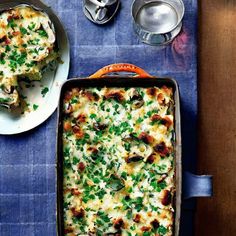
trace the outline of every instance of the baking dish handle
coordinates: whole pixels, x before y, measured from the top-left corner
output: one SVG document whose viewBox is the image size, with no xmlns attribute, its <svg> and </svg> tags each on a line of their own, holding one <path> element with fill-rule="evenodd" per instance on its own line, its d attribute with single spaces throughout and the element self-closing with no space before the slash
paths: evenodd
<svg viewBox="0 0 236 236">
<path fill-rule="evenodd" d="M 103 76 L 110 74 L 108 73 L 123 72 L 131 72 L 137 74 L 133 77 L 138 78 L 149 78 L 153 77 L 144 70 L 139 67 L 136 66 L 132 64 L 124 63 L 119 63 L 117 64 L 112 64 L 104 67 L 99 70 L 90 76 L 89 78 L 98 78 L 105 77 Z"/>
<path fill-rule="evenodd" d="M 213 194 L 212 180 L 212 176 L 208 175 L 195 175 L 191 173 L 186 171 L 185 173 L 184 171 L 183 182 L 183 198 L 186 199 L 192 198 L 195 197 L 211 197 Z"/>
</svg>

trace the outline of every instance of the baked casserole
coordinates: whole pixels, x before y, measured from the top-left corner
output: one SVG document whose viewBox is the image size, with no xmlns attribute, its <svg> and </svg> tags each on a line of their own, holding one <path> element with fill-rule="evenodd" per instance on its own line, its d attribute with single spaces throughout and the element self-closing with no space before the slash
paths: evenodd
<svg viewBox="0 0 236 236">
<path fill-rule="evenodd" d="M 175 187 L 175 158 L 174 141 L 175 137 L 174 126 L 174 97 L 172 87 L 160 86 L 144 88 L 140 87 L 128 88 L 109 87 L 87 88 L 71 88 L 64 94 L 63 127 L 63 185 L 64 235 L 70 236 L 81 235 L 120 235 L 135 236 L 162 235 L 169 236 L 173 235 L 175 209 L 174 205 Z"/>
</svg>

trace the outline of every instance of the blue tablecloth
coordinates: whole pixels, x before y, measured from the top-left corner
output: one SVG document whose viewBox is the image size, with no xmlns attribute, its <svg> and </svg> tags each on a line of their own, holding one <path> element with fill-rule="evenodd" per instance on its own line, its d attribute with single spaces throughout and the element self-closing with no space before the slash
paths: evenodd
<svg viewBox="0 0 236 236">
<path fill-rule="evenodd" d="M 197 105 L 197 59 L 196 55 L 197 11 L 197 0 L 185 0 L 186 13 L 184 19 L 183 31 L 173 43 L 165 47 L 161 48 L 145 45 L 139 42 L 133 31 L 130 12 L 131 0 L 121 0 L 122 6 L 114 21 L 105 26 L 97 26 L 87 20 L 82 12 L 82 0 L 47 0 L 47 2 L 60 17 L 65 26 L 68 33 L 71 47 L 71 62 L 70 77 L 81 76 L 88 76 L 101 67 L 111 63 L 128 62 L 140 66 L 153 75 L 173 77 L 178 81 L 180 87 L 182 111 L 183 157 L 184 169 L 194 171 L 196 159 L 196 127 Z M 56 140 L 56 112 L 46 122 L 30 132 L 13 136 L 0 136 L 0 236 L 52 236 L 56 235 L 56 220 L 55 216 L 56 210 L 55 178 Z M 181 235 L 192 236 L 193 201 L 184 202 Z"/>
</svg>

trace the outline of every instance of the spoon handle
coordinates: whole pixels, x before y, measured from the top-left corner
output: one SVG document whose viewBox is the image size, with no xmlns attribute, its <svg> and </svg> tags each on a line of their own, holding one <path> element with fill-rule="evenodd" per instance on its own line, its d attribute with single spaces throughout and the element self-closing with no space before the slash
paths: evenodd
<svg viewBox="0 0 236 236">
<path fill-rule="evenodd" d="M 97 0 L 88 0 L 90 1 L 96 5 L 100 7 L 105 7 L 106 3 L 100 2 Z"/>
</svg>

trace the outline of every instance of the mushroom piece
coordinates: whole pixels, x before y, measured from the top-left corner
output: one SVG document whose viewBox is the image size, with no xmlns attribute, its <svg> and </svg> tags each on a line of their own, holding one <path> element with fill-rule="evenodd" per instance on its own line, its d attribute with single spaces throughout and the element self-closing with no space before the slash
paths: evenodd
<svg viewBox="0 0 236 236">
<path fill-rule="evenodd" d="M 157 100 L 160 105 L 165 105 L 166 101 L 165 103 L 165 98 L 163 93 L 159 93 L 157 96 Z"/>
<path fill-rule="evenodd" d="M 0 106 L 7 107 L 5 108 L 17 107 L 19 104 L 20 98 L 19 100 L 19 95 L 17 89 L 17 78 L 16 76 L 6 77 L 1 77 L 0 75 Z"/>
<path fill-rule="evenodd" d="M 143 106 L 144 105 L 144 101 L 142 96 L 135 90 L 133 95 L 130 100 L 132 103 L 132 107 L 133 109 L 137 109 Z"/>
<path fill-rule="evenodd" d="M 83 123 L 86 121 L 87 116 L 86 115 L 82 113 L 83 114 L 79 114 L 76 119 L 76 123 L 78 124 Z"/>
<path fill-rule="evenodd" d="M 152 227 L 155 229 L 159 228 L 159 223 L 157 219 L 154 219 L 151 223 Z"/>
<path fill-rule="evenodd" d="M 93 126 L 94 130 L 99 131 L 105 130 L 108 126 L 109 125 L 98 123 L 94 123 Z"/>
<path fill-rule="evenodd" d="M 158 183 L 160 183 L 164 181 L 168 176 L 167 174 L 162 174 L 160 178 L 160 179 L 157 180 Z"/>
<path fill-rule="evenodd" d="M 159 153 L 161 157 L 164 157 L 169 154 L 170 150 L 169 149 L 166 145 L 165 142 L 162 142 L 160 143 L 155 146 L 154 145 L 154 150 L 158 153 Z"/>
<path fill-rule="evenodd" d="M 147 94 L 152 97 L 155 96 L 156 96 L 157 90 L 157 89 L 153 87 L 154 88 L 148 88 L 147 90 Z"/>
<path fill-rule="evenodd" d="M 164 190 L 163 192 L 163 196 L 161 202 L 164 206 L 166 206 L 170 204 L 172 199 L 172 196 L 169 190 Z"/>
<path fill-rule="evenodd" d="M 162 118 L 162 124 L 164 125 L 168 128 L 172 126 L 173 122 L 167 115 L 166 117 Z"/>
<path fill-rule="evenodd" d="M 42 28 L 46 31 L 48 38 L 48 42 L 52 44 L 55 43 L 56 40 L 54 27 L 52 23 L 50 23 L 52 22 L 48 20 L 44 20 L 42 23 L 40 28 Z"/>
<path fill-rule="evenodd" d="M 100 97 L 99 96 L 97 93 L 89 91 L 83 91 L 82 94 L 83 96 L 87 97 L 89 101 L 98 101 Z"/>
<path fill-rule="evenodd" d="M 72 97 L 73 96 L 72 91 L 66 91 L 64 95 L 64 99 L 65 101 L 69 101 Z"/>
<path fill-rule="evenodd" d="M 136 214 L 134 219 L 133 220 L 134 222 L 139 223 L 141 219 L 141 215 L 140 214 Z"/>
<path fill-rule="evenodd" d="M 69 114 L 73 112 L 73 108 L 71 104 L 70 103 L 66 103 L 65 106 L 64 112 L 65 114 Z"/>
<path fill-rule="evenodd" d="M 141 229 L 143 232 L 147 232 L 151 230 L 151 227 L 147 226 L 142 226 Z"/>
<path fill-rule="evenodd" d="M 82 172 L 84 171 L 86 167 L 84 163 L 82 162 L 81 161 L 78 165 L 78 169 L 81 173 Z"/>
<path fill-rule="evenodd" d="M 77 139 L 80 139 L 84 137 L 84 133 L 79 126 L 75 125 L 76 126 L 73 126 L 72 130 L 75 135 Z"/>
<path fill-rule="evenodd" d="M 0 106 L 1 106 L 5 107 L 9 109 L 9 108 L 18 106 L 19 102 L 19 95 L 16 89 L 13 89 L 10 93 L 0 89 Z"/>
<path fill-rule="evenodd" d="M 106 99 L 113 99 L 117 101 L 118 102 L 122 102 L 124 101 L 124 97 L 122 91 L 112 91 L 107 94 L 105 96 Z"/>
<path fill-rule="evenodd" d="M 106 236 L 121 236 L 121 230 L 116 230 L 118 231 L 113 230 L 116 232 L 109 232 L 101 235 Z M 96 228 L 97 233 L 90 232 L 89 233 L 88 235 L 91 236 L 95 236 L 99 234 L 97 234 L 99 231 L 99 233 L 103 233 L 99 230 L 97 229 Z"/>
<path fill-rule="evenodd" d="M 156 158 L 156 155 L 152 153 L 153 154 L 149 155 L 146 161 L 147 163 L 152 164 L 153 164 Z"/>
<path fill-rule="evenodd" d="M 71 227 L 68 227 L 64 229 L 64 234 L 67 234 L 75 232 L 73 231 L 75 230 Z"/>
<path fill-rule="evenodd" d="M 88 235 L 91 236 L 96 236 L 96 233 L 94 232 L 90 232 L 92 231 L 88 232 Z"/>
<path fill-rule="evenodd" d="M 134 133 L 130 133 L 129 136 L 124 137 L 123 140 L 124 141 L 131 142 L 135 141 L 139 141 L 139 139 Z"/>
<path fill-rule="evenodd" d="M 114 228 L 118 230 L 119 230 L 124 227 L 124 223 L 123 219 L 119 218 L 120 219 L 116 219 L 114 222 Z"/>
<path fill-rule="evenodd" d="M 145 132 L 143 132 L 139 135 L 138 139 L 142 140 L 144 143 L 149 144 L 153 143 L 154 141 L 154 137 Z"/>
<path fill-rule="evenodd" d="M 126 158 L 126 162 L 129 163 L 142 161 L 144 158 L 144 157 L 137 155 L 136 155 Z"/>
<path fill-rule="evenodd" d="M 72 196 L 73 195 L 77 195 L 77 196 L 81 194 L 81 192 L 76 188 L 72 188 L 71 191 Z"/>
<path fill-rule="evenodd" d="M 123 187 L 124 189 L 125 184 L 124 186 L 124 182 L 121 178 L 114 174 L 113 173 L 110 177 L 110 178 L 106 186 L 111 189 L 115 191 L 118 191 L 122 189 Z"/>
<path fill-rule="evenodd" d="M 71 210 L 72 213 L 74 217 L 78 218 L 79 219 L 84 217 L 85 216 L 85 212 L 83 208 L 80 208 L 78 211 L 76 208 L 72 207 Z"/>
</svg>

